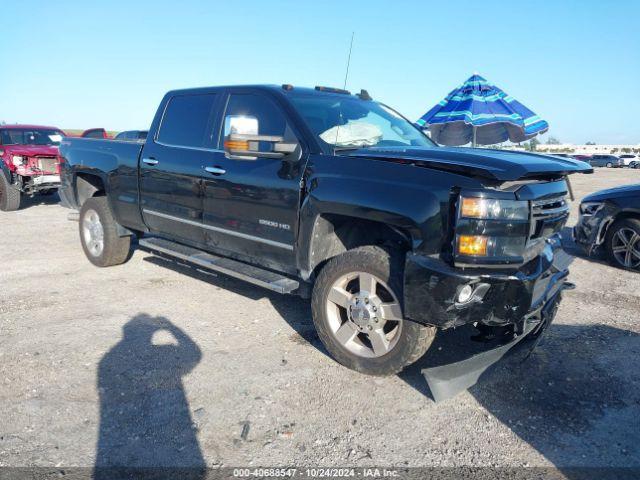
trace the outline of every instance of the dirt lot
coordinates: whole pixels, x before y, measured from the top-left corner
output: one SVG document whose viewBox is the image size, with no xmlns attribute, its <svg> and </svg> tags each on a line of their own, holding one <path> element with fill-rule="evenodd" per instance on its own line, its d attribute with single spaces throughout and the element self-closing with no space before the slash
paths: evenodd
<svg viewBox="0 0 640 480">
<path fill-rule="evenodd" d="M 17 213 L 0 213 L 0 466 L 90 466 L 114 461 L 131 465 L 270 465 L 437 466 L 470 465 L 499 466 L 640 466 L 640 274 L 625 272 L 593 259 L 577 258 L 571 272 L 578 289 L 568 292 L 545 341 L 526 363 L 506 362 L 481 379 L 480 384 L 450 400 L 434 404 L 420 370 L 434 362 L 457 332 L 440 336 L 431 352 L 402 375 L 383 379 L 363 376 L 337 365 L 324 352 L 313 331 L 307 301 L 280 296 L 231 279 L 203 273 L 137 251 L 126 265 L 98 270 L 85 259 L 78 241 L 77 224 L 67 221 L 67 212 L 51 200 L 43 204 L 32 202 Z M 596 174 L 573 179 L 577 197 L 602 188 L 640 181 L 640 171 L 600 169 Z"/>
</svg>

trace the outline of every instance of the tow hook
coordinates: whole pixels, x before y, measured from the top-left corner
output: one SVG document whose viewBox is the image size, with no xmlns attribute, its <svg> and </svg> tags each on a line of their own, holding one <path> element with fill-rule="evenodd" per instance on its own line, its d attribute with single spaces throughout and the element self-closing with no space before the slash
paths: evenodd
<svg viewBox="0 0 640 480">
<path fill-rule="evenodd" d="M 562 286 L 562 290 L 573 290 L 577 287 L 576 286 L 575 284 L 571 282 L 565 281 Z"/>
</svg>

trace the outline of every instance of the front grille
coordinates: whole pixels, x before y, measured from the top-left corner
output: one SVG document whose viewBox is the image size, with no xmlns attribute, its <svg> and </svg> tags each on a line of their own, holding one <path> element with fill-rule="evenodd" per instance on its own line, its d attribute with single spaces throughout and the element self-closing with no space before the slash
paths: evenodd
<svg viewBox="0 0 640 480">
<path fill-rule="evenodd" d="M 535 239 L 541 238 L 545 239 L 560 231 L 567 221 L 569 214 L 569 206 L 564 195 L 542 200 L 537 200 L 532 202 L 532 212 L 531 233 L 530 238 Z"/>
<path fill-rule="evenodd" d="M 57 173 L 58 166 L 58 162 L 56 157 L 36 157 L 37 163 L 37 168 L 43 173 Z"/>
</svg>

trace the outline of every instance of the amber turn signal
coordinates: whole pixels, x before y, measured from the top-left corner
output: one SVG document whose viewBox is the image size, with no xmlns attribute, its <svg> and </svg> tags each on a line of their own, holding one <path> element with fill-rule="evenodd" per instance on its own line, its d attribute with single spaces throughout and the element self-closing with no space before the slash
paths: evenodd
<svg viewBox="0 0 640 480">
<path fill-rule="evenodd" d="M 482 256 L 486 256 L 487 252 L 487 245 L 488 237 L 482 236 L 472 236 L 462 235 L 458 237 L 458 253 L 462 255 Z"/>
<path fill-rule="evenodd" d="M 483 198 L 462 198 L 461 212 L 461 216 L 466 217 L 477 218 L 481 218 L 485 216 L 485 211 L 486 207 Z"/>
<path fill-rule="evenodd" d="M 246 141 L 229 140 L 225 140 L 224 145 L 225 149 L 230 150 L 240 150 L 245 151 L 249 150 L 249 143 Z"/>
</svg>

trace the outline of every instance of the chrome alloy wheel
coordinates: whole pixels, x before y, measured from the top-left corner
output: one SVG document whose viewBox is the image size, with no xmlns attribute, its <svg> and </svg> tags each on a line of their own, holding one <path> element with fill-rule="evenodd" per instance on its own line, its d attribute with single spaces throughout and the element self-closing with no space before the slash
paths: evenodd
<svg viewBox="0 0 640 480">
<path fill-rule="evenodd" d="M 403 322 L 401 306 L 394 292 L 381 280 L 374 275 L 362 272 L 353 272 L 339 278 L 331 287 L 326 302 L 326 309 L 330 330 L 339 343 L 350 352 L 361 357 L 370 358 L 380 357 L 390 352 L 395 346 L 400 338 Z"/>
<path fill-rule="evenodd" d="M 82 224 L 83 239 L 88 250 L 92 256 L 99 257 L 102 253 L 104 249 L 104 231 L 98 213 L 92 209 L 88 209 L 85 213 Z"/>
<path fill-rule="evenodd" d="M 640 267 L 640 235 L 630 228 L 625 228 L 623 227 L 615 232 L 612 239 L 612 252 L 617 262 L 621 265 L 628 268 L 636 268 Z"/>
</svg>

